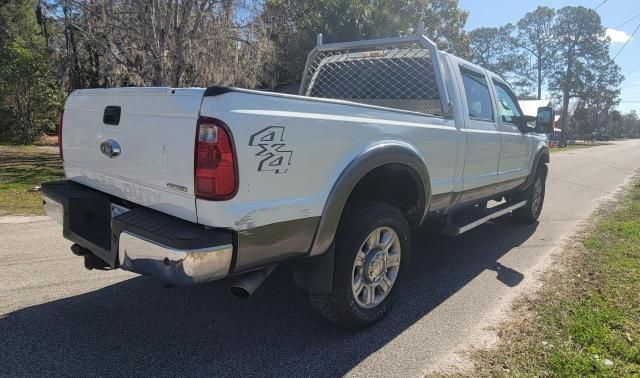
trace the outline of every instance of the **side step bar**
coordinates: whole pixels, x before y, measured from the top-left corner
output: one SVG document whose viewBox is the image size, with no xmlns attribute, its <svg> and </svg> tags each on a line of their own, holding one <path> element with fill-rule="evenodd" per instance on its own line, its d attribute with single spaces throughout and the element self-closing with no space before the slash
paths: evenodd
<svg viewBox="0 0 640 378">
<path fill-rule="evenodd" d="M 443 233 L 450 236 L 457 236 L 461 234 L 477 227 L 487 222 L 500 217 L 526 205 L 527 201 L 523 201 L 512 205 L 508 204 L 507 203 L 488 210 L 492 212 L 485 216 L 479 219 L 473 221 L 464 225 L 459 226 L 455 225 L 448 225 L 443 229 Z"/>
</svg>

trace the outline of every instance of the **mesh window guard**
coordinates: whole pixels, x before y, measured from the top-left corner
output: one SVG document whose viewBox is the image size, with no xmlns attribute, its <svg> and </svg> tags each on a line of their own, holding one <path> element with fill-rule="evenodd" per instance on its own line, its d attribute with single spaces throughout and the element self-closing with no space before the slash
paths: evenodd
<svg viewBox="0 0 640 378">
<path fill-rule="evenodd" d="M 433 64 L 429 51 L 416 43 L 404 43 L 404 44 L 379 48 L 330 50 L 318 52 L 307 65 L 305 79 L 302 85 L 302 95 L 313 97 L 339 99 L 368 104 L 431 114 L 443 115 L 442 105 Z"/>
</svg>

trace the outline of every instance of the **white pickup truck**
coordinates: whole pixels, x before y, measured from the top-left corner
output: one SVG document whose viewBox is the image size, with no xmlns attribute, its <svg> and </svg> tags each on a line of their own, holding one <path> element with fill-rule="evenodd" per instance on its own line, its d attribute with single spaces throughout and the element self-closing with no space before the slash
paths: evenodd
<svg viewBox="0 0 640 378">
<path fill-rule="evenodd" d="M 87 269 L 123 269 L 157 278 L 171 285 L 191 285 L 230 277 L 230 293 L 246 297 L 255 291 L 279 262 L 292 260 L 295 282 L 309 291 L 311 301 L 321 314 L 345 328 L 365 328 L 388 314 L 401 289 L 400 285 L 409 267 L 411 248 L 410 232 L 429 218 L 440 218 L 444 231 L 455 236 L 501 215 L 513 213 L 515 220 L 535 223 L 542 208 L 549 155 L 545 134 L 553 118 L 551 108 L 540 108 L 537 119 L 524 116 L 510 87 L 499 76 L 441 50 L 423 35 L 387 39 L 318 45 L 309 55 L 299 96 L 225 87 L 81 89 L 70 94 L 65 105 L 60 135 L 66 180 L 42 184 L 46 212 L 63 226 L 63 235 L 75 243 L 71 250 L 84 258 Z"/>
</svg>

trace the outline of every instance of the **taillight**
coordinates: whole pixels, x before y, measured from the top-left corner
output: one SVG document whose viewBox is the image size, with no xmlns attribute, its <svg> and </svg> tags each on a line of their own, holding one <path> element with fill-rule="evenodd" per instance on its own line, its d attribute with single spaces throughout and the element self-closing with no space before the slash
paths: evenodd
<svg viewBox="0 0 640 378">
<path fill-rule="evenodd" d="M 57 130 L 57 135 L 59 148 L 60 160 L 64 160 L 63 154 L 62 139 L 63 122 L 64 114 L 64 109 L 61 113 L 59 118 L 59 122 Z"/>
<path fill-rule="evenodd" d="M 232 198 L 236 194 L 238 186 L 237 167 L 232 137 L 229 129 L 221 120 L 201 116 L 198 121 L 196 140 L 194 169 L 195 183 L 195 194 L 197 198 L 212 200 L 224 200 Z"/>
</svg>

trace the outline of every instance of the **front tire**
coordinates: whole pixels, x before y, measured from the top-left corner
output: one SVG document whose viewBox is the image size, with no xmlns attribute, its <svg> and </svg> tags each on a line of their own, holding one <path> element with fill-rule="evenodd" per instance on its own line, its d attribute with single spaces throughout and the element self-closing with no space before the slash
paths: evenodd
<svg viewBox="0 0 640 378">
<path fill-rule="evenodd" d="M 327 319 L 346 329 L 356 330 L 365 328 L 377 322 L 388 314 L 396 300 L 398 288 L 408 266 L 411 245 L 410 240 L 410 230 L 407 220 L 399 209 L 387 203 L 374 201 L 360 201 L 346 208 L 336 233 L 333 283 L 331 292 L 326 294 L 310 293 L 311 302 L 315 309 Z"/>
<path fill-rule="evenodd" d="M 542 165 L 537 168 L 533 182 L 526 190 L 516 197 L 518 202 L 524 200 L 528 201 L 526 205 L 514 211 L 513 214 L 516 220 L 521 223 L 528 224 L 533 224 L 538 220 L 543 206 L 546 188 L 546 183 L 547 169 L 546 165 Z"/>
</svg>

